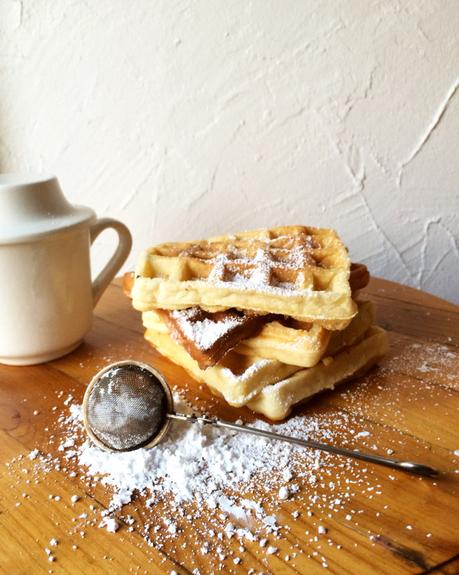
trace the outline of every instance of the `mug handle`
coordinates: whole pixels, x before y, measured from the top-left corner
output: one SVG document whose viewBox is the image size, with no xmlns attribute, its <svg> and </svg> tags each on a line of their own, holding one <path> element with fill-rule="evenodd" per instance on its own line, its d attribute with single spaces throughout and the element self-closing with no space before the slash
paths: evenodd
<svg viewBox="0 0 459 575">
<path fill-rule="evenodd" d="M 117 232 L 118 238 L 118 244 L 115 252 L 105 266 L 92 283 L 93 307 L 96 305 L 102 294 L 126 260 L 130 252 L 132 245 L 132 237 L 129 230 L 124 224 L 117 220 L 110 218 L 100 218 L 91 224 L 90 229 L 90 240 L 91 246 L 99 234 L 106 229 L 111 228 Z"/>
</svg>

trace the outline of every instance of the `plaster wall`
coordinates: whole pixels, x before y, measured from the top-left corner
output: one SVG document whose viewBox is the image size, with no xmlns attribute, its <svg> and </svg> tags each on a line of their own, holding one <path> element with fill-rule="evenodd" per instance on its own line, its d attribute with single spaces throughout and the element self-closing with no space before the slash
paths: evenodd
<svg viewBox="0 0 459 575">
<path fill-rule="evenodd" d="M 459 159 L 459 3 L 455 0 L 275 0 L 185 1 L 61 0 L 0 0 L 0 166 L 2 171 L 51 171 L 58 175 L 65 192 L 73 202 L 90 205 L 100 214 L 123 219 L 134 235 L 134 249 L 126 269 L 132 268 L 138 251 L 154 242 L 197 238 L 245 229 L 289 223 L 304 223 L 337 228 L 350 249 L 353 260 L 366 262 L 373 274 L 417 286 L 459 303 Z M 113 247 L 108 233 L 94 247 L 94 267 L 99 269 Z"/>
</svg>

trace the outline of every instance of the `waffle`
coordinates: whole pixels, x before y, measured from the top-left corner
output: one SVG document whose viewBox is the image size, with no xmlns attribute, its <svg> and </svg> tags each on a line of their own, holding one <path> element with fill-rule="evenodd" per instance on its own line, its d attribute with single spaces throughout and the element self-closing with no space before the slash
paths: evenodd
<svg viewBox="0 0 459 575">
<path fill-rule="evenodd" d="M 213 391 L 222 395 L 230 405 L 237 407 L 243 406 L 249 399 L 257 394 L 265 385 L 284 379 L 299 369 L 298 367 L 284 364 L 275 360 L 270 360 L 249 356 L 244 356 L 231 351 L 221 360 L 220 364 L 203 370 L 179 343 L 168 333 L 166 324 L 163 324 L 163 329 L 159 331 L 149 328 L 145 331 L 145 338 L 165 357 L 184 368 L 195 379 L 207 384 Z"/>
<path fill-rule="evenodd" d="M 233 309 L 222 312 L 208 313 L 196 306 L 183 310 L 157 310 L 144 313 L 145 326 L 154 328 L 159 323 L 154 314 L 160 314 L 169 327 L 171 333 L 198 363 L 201 369 L 214 365 L 231 349 L 241 342 L 238 352 L 247 355 L 259 355 L 265 358 L 271 358 L 302 367 L 309 367 L 316 364 L 320 359 L 330 338 L 330 333 L 318 324 L 307 324 L 280 316 L 278 321 L 271 321 L 277 317 L 270 314 L 258 315 Z M 350 282 L 352 293 L 368 284 L 369 276 L 366 266 L 353 263 L 351 267 Z M 130 297 L 135 275 L 131 272 L 123 275 L 123 291 Z M 258 337 L 251 338 L 268 323 Z"/>
<path fill-rule="evenodd" d="M 349 282 L 353 296 L 361 289 L 367 286 L 370 276 L 368 269 L 363 263 L 351 263 Z M 122 280 L 122 288 L 126 296 L 130 298 L 132 297 L 132 290 L 135 278 L 135 275 L 133 271 L 124 273 Z M 222 309 L 217 311 L 223 311 Z"/>
<path fill-rule="evenodd" d="M 368 330 L 374 323 L 375 319 L 375 308 L 373 303 L 369 301 L 357 301 L 358 313 L 349 325 L 345 330 L 331 332 L 331 336 L 324 355 L 327 356 L 333 356 L 343 348 L 352 345 L 361 338 L 362 334 Z"/>
<path fill-rule="evenodd" d="M 145 338 L 163 355 L 175 363 L 186 369 L 194 378 L 205 383 L 216 393 L 222 395 L 229 404 L 238 407 L 244 405 L 267 385 L 271 385 L 288 377 L 300 370 L 298 366 L 287 364 L 274 359 L 267 359 L 252 355 L 242 355 L 233 350 L 226 354 L 219 364 L 204 370 L 200 368 L 198 364 L 176 340 L 170 334 L 166 323 L 159 313 L 153 312 L 143 313 L 144 323 L 147 327 Z M 358 315 L 342 333 L 341 345 L 361 339 L 368 328 L 370 324 L 360 321 Z"/>
<path fill-rule="evenodd" d="M 195 306 L 211 311 L 235 308 L 264 314 L 272 313 L 290 316 L 301 321 L 325 322 L 329 328 L 342 329 L 356 313 L 356 306 L 352 300 L 349 282 L 350 262 L 346 249 L 334 230 L 297 226 L 288 226 L 217 237 L 205 241 L 161 244 L 144 251 L 138 263 L 132 292 L 133 306 L 140 311 L 155 309 L 182 309 Z"/>
<path fill-rule="evenodd" d="M 183 310 L 156 310 L 168 327 L 173 336 L 197 362 L 201 370 L 216 364 L 225 354 L 242 340 L 252 336 L 262 328 L 272 317 L 271 315 L 257 315 L 235 310 L 230 310 L 212 313 L 206 312 L 197 307 L 193 307 Z M 152 312 L 143 312 L 147 315 Z"/>
<path fill-rule="evenodd" d="M 254 397 L 248 401 L 247 406 L 254 411 L 260 413 L 273 420 L 281 420 L 288 416 L 294 406 L 321 391 L 334 388 L 337 384 L 345 382 L 352 378 L 362 375 L 383 357 L 387 351 L 388 346 L 387 333 L 379 327 L 372 327 L 367 333 L 362 341 L 337 353 L 334 357 L 332 362 L 321 363 L 314 367 L 297 371 L 291 376 L 274 384 L 266 386 Z"/>
<path fill-rule="evenodd" d="M 342 347 L 352 345 L 357 338 L 370 327 L 374 319 L 373 305 L 369 302 L 358 302 L 358 313 L 345 330 L 332 332 L 316 324 L 311 324 L 283 318 L 278 321 L 272 321 L 263 326 L 257 335 L 243 340 L 234 350 L 240 354 L 253 355 L 268 359 L 275 359 L 284 363 L 301 367 L 311 367 L 317 364 L 324 355 L 333 355 Z"/>
</svg>

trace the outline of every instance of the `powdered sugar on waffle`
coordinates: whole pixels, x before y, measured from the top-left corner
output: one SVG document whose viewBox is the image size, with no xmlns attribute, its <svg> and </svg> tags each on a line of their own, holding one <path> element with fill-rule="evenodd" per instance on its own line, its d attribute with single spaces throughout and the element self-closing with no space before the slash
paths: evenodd
<svg viewBox="0 0 459 575">
<path fill-rule="evenodd" d="M 232 316 L 216 321 L 209 318 L 205 318 L 200 320 L 195 317 L 200 314 L 200 310 L 196 308 L 188 308 L 190 309 L 172 311 L 171 314 L 178 322 L 185 337 L 194 342 L 196 346 L 203 350 L 211 349 L 217 341 L 244 322 L 244 317 Z"/>
<path fill-rule="evenodd" d="M 295 282 L 281 282 L 273 283 L 271 276 L 271 271 L 273 264 L 264 250 L 258 249 L 254 260 L 239 260 L 229 259 L 226 255 L 220 254 L 215 259 L 215 265 L 208 279 L 216 285 L 224 286 L 244 290 L 255 290 L 259 291 L 279 293 L 279 295 L 290 295 L 296 290 L 303 277 L 303 273 L 299 271 Z M 229 273 L 227 269 L 236 263 L 245 263 L 249 271 L 247 274 L 241 273 Z M 285 265 L 286 269 L 298 269 L 292 267 Z"/>
<path fill-rule="evenodd" d="M 311 236 L 305 236 L 303 244 L 291 246 L 287 251 L 285 247 L 278 248 L 268 244 L 266 248 L 259 247 L 253 258 L 247 258 L 244 252 L 240 255 L 237 250 L 229 250 L 229 254 L 218 254 L 213 260 L 214 266 L 208 280 L 217 285 L 230 285 L 234 288 L 245 290 L 253 289 L 258 291 L 276 293 L 280 295 L 296 295 L 301 291 L 309 291 L 313 289 L 305 289 L 305 268 L 319 265 L 312 254 L 313 245 Z M 275 276 L 274 270 L 289 270 L 295 272 L 294 281 L 279 281 Z M 286 242 L 291 242 L 291 238 L 285 237 L 279 237 L 276 241 L 282 240 Z M 241 272 L 235 271 L 239 266 L 246 269 Z"/>
<path fill-rule="evenodd" d="M 223 372 L 228 380 L 235 383 L 238 382 L 243 382 L 252 380 L 255 374 L 267 368 L 271 368 L 276 360 L 273 360 L 260 358 L 250 365 L 240 374 L 236 374 L 228 368 L 223 368 Z M 258 391 L 258 387 L 254 392 L 255 395 Z"/>
</svg>

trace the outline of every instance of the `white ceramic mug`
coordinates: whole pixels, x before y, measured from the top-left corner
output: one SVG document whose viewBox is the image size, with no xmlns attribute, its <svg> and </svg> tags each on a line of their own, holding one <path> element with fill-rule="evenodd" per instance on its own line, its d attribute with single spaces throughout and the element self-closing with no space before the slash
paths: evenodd
<svg viewBox="0 0 459 575">
<path fill-rule="evenodd" d="M 92 209 L 71 205 L 65 198 L 55 176 L 26 176 L 15 174 L 2 174 L 0 180 L 0 362 L 15 365 L 26 365 L 40 363 L 65 355 L 78 346 L 91 327 L 94 306 L 129 254 L 132 242 L 129 230 L 119 221 L 108 218 L 97 219 Z M 90 258 L 90 246 L 99 234 L 107 228 L 112 228 L 118 233 L 118 244 L 114 254 L 93 282 L 91 279 Z"/>
</svg>

